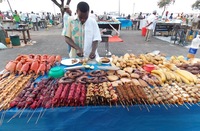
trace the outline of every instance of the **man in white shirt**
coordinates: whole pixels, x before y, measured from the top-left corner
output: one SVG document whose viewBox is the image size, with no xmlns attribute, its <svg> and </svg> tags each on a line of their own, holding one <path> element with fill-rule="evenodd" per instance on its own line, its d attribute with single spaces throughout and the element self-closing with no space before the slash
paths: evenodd
<svg viewBox="0 0 200 131">
<path fill-rule="evenodd" d="M 83 56 L 87 58 L 94 59 L 95 57 L 99 57 L 98 53 L 97 52 L 98 43 L 101 41 L 101 37 L 99 28 L 97 22 L 93 19 L 89 17 L 88 18 L 89 12 L 89 5 L 85 2 L 79 2 L 77 6 L 77 18 L 72 18 L 70 17 L 68 21 L 68 27 L 67 29 L 65 38 L 66 42 L 67 43 L 72 47 L 69 56 L 72 58 L 74 58 L 78 56 L 80 57 L 84 57 Z"/>
<path fill-rule="evenodd" d="M 30 16 L 32 24 L 33 24 L 33 28 L 35 32 L 35 26 L 38 32 L 39 29 L 38 28 L 38 22 L 37 15 L 33 12 L 31 12 L 31 16 Z"/>
<path fill-rule="evenodd" d="M 153 10 L 153 14 L 150 15 L 147 19 L 147 25 L 146 26 L 147 30 L 145 38 L 145 41 L 148 41 L 146 42 L 150 41 L 150 37 L 152 36 L 154 27 L 154 24 L 156 20 L 156 13 L 158 12 L 154 11 Z"/>
</svg>

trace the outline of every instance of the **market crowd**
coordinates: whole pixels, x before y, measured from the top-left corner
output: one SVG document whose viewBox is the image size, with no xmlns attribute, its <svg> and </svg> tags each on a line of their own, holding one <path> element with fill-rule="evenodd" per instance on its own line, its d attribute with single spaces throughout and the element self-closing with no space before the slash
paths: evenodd
<svg viewBox="0 0 200 131">
<path fill-rule="evenodd" d="M 35 32 L 35 30 L 39 30 L 41 28 L 47 28 L 47 25 L 56 25 L 62 22 L 62 18 L 61 13 L 54 14 L 50 12 L 46 12 L 36 13 L 32 11 L 31 13 L 19 12 L 16 10 L 15 9 L 13 13 L 6 11 L 8 12 L 1 12 L 0 10 L 0 23 L 1 25 L 3 21 L 9 20 L 13 20 L 14 24 L 15 23 L 17 29 L 19 24 L 28 24 L 30 28 L 32 28 Z"/>
</svg>

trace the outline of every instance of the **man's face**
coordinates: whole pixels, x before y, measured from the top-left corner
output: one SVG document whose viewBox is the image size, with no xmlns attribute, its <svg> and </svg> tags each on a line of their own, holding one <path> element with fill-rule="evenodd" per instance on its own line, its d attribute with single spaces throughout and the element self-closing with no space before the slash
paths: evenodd
<svg viewBox="0 0 200 131">
<path fill-rule="evenodd" d="M 77 13 L 78 17 L 82 24 L 84 24 L 86 21 L 88 17 L 89 12 L 84 13 L 79 10 L 77 10 Z"/>
</svg>

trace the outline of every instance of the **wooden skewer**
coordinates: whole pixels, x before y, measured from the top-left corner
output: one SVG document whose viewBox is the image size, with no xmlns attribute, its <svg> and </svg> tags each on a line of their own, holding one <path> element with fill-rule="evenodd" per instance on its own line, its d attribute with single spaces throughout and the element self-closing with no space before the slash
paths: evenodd
<svg viewBox="0 0 200 131">
<path fill-rule="evenodd" d="M 19 116 L 19 118 L 20 118 L 24 111 L 27 106 L 27 103 L 24 108 L 22 110 Z"/>
<path fill-rule="evenodd" d="M 45 108 L 41 116 L 41 119 L 43 117 L 45 112 L 46 112 L 47 108 Z"/>
<path fill-rule="evenodd" d="M 125 108 L 124 105 L 120 99 L 119 101 L 121 104 L 123 108 Z"/>
<path fill-rule="evenodd" d="M 43 107 L 40 112 L 36 121 L 35 124 L 37 124 L 37 122 L 38 122 L 40 117 L 41 117 L 43 109 Z"/>
<path fill-rule="evenodd" d="M 187 109 L 191 109 L 184 103 L 183 104 Z"/>
<path fill-rule="evenodd" d="M 2 112 L 0 123 L 0 127 L 3 123 L 3 121 L 7 110 L 6 110 Z"/>
<path fill-rule="evenodd" d="M 37 109 L 35 109 L 28 120 L 27 122 L 28 124 L 31 119 L 36 110 Z"/>
<path fill-rule="evenodd" d="M 8 123 L 9 122 L 19 114 L 20 114 L 21 110 L 20 110 L 14 114 L 7 122 Z"/>
<path fill-rule="evenodd" d="M 145 101 L 142 99 L 149 113 L 151 111 L 149 110 L 147 105 Z"/>
<path fill-rule="evenodd" d="M 164 106 L 167 111 L 168 109 L 163 102 L 162 100 L 161 102 L 163 106 Z"/>
<path fill-rule="evenodd" d="M 30 112 L 29 110 L 26 117 L 28 117 L 30 113 Z"/>
</svg>

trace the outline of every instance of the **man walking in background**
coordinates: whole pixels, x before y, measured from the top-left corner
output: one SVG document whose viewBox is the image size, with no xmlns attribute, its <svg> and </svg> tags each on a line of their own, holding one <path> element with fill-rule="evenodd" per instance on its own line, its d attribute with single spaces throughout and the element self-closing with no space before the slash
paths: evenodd
<svg viewBox="0 0 200 131">
<path fill-rule="evenodd" d="M 64 7 L 65 11 L 63 17 L 63 28 L 62 35 L 65 36 L 66 34 L 67 29 L 68 25 L 68 18 L 70 17 L 72 12 L 71 11 L 69 7 L 69 5 L 65 5 Z M 68 44 L 68 52 L 70 52 L 71 48 L 70 44 L 69 46 Z"/>
<path fill-rule="evenodd" d="M 153 14 L 150 15 L 147 19 L 147 25 L 146 26 L 147 30 L 145 38 L 145 41 L 149 42 L 150 41 L 150 37 L 152 37 L 154 26 L 154 24 L 156 20 L 156 13 L 158 12 L 154 11 L 153 10 Z"/>
</svg>

